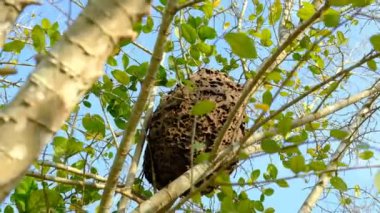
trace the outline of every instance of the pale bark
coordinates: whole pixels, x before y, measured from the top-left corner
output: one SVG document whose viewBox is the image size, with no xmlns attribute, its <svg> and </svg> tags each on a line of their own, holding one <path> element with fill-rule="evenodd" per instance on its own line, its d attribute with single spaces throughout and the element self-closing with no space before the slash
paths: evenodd
<svg viewBox="0 0 380 213">
<path fill-rule="evenodd" d="M 0 0 L 0 48 L 3 46 L 5 39 L 11 28 L 15 22 L 18 16 L 26 6 L 33 4 L 37 4 L 37 0 Z"/>
<path fill-rule="evenodd" d="M 350 135 L 341 141 L 338 147 L 332 156 L 330 161 L 327 167 L 327 170 L 334 170 L 338 169 L 338 164 L 343 157 L 344 157 L 345 153 L 350 145 L 351 145 L 358 134 L 358 130 L 363 123 L 363 121 L 367 119 L 369 114 L 371 114 L 371 109 L 375 101 L 380 95 L 376 94 L 366 100 L 367 101 L 356 115 L 354 120 L 348 128 L 348 132 L 350 132 Z M 319 178 L 317 182 L 303 203 L 299 211 L 301 213 L 307 213 L 311 212 L 313 208 L 316 204 L 321 195 L 329 183 L 331 178 L 331 174 L 327 173 L 323 173 Z"/>
<path fill-rule="evenodd" d="M 291 23 L 291 11 L 293 7 L 294 3 L 294 0 L 285 0 L 284 5 L 283 14 L 281 17 L 281 19 L 278 30 L 278 35 L 279 39 L 283 38 L 285 35 L 289 33 L 290 29 L 287 29 L 287 23 Z"/>
<path fill-rule="evenodd" d="M 177 0 L 169 0 L 168 2 L 163 16 L 158 35 L 148 69 L 147 73 L 144 80 L 137 100 L 132 111 L 131 116 L 128 121 L 123 138 L 120 144 L 110 171 L 105 190 L 104 190 L 99 207 L 99 212 L 109 212 L 112 205 L 112 200 L 120 174 L 135 135 L 136 128 L 144 111 L 155 82 L 155 77 L 161 62 L 163 55 L 165 46 L 169 32 L 170 25 L 176 12 Z"/>
<path fill-rule="evenodd" d="M 149 4 L 143 0 L 138 1 L 134 0 L 92 0 L 83 11 L 77 20 L 62 37 L 62 38 L 47 55 L 43 56 L 41 60 L 25 85 L 20 91 L 14 100 L 1 112 L 0 137 L 0 167 L 2 171 L 0 178 L 0 200 L 4 199 L 25 173 L 30 165 L 38 156 L 41 150 L 61 126 L 69 115 L 70 111 L 76 106 L 82 96 L 103 73 L 103 67 L 107 58 L 121 39 L 133 39 L 136 35 L 132 28 L 133 24 L 149 12 Z"/>
</svg>

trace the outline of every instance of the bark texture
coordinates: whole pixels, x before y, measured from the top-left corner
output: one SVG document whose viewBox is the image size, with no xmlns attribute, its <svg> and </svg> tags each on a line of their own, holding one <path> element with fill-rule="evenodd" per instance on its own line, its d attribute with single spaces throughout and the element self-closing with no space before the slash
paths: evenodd
<svg viewBox="0 0 380 213">
<path fill-rule="evenodd" d="M 44 55 L 25 85 L 20 91 L 14 100 L 1 112 L 0 119 L 0 165 L 2 172 L 0 179 L 0 200 L 4 199 L 25 173 L 30 164 L 36 159 L 42 149 L 64 122 L 72 109 L 76 106 L 82 96 L 103 73 L 103 67 L 107 58 L 121 39 L 133 39 L 136 35 L 132 28 L 133 24 L 138 21 L 149 12 L 149 3 L 143 0 L 110 0 L 106 1 L 100 0 L 92 0 L 86 7 L 76 21 L 62 37 L 49 53 Z"/>
</svg>

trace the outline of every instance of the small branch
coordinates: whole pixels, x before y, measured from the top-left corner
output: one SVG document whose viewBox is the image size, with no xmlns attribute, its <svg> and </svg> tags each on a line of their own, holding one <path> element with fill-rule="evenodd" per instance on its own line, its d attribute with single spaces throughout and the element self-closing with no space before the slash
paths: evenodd
<svg viewBox="0 0 380 213">
<path fill-rule="evenodd" d="M 292 176 L 280 178 L 272 180 L 257 181 L 252 183 L 247 182 L 245 185 L 262 185 L 271 183 L 275 183 L 279 181 L 286 180 L 291 180 L 299 178 L 303 178 L 311 176 L 318 176 L 322 174 L 325 174 L 333 172 L 339 172 L 355 170 L 362 170 L 367 169 L 380 168 L 380 165 L 371 165 L 369 166 L 359 166 L 342 168 L 328 169 L 321 171 L 314 172 L 310 173 L 303 174 L 299 174 Z M 218 185 L 235 186 L 241 186 L 241 183 L 219 183 L 218 181 Z"/>
<path fill-rule="evenodd" d="M 142 123 L 141 135 L 137 144 L 128 173 L 127 179 L 124 188 L 122 189 L 124 192 L 131 193 L 132 191 L 132 187 L 134 183 L 139 162 L 142 152 L 146 136 L 146 134 L 149 122 L 153 113 L 154 102 L 154 98 L 156 93 L 157 88 L 155 86 L 152 93 L 149 98 L 149 103 L 148 108 L 145 114 L 145 117 Z M 129 200 L 127 196 L 123 196 L 120 200 L 118 207 L 118 210 L 121 211 L 126 210 L 128 205 Z"/>
<path fill-rule="evenodd" d="M 148 70 L 142 85 L 139 96 L 134 106 L 123 137 L 118 149 L 112 166 L 109 175 L 106 185 L 99 207 L 99 212 L 109 212 L 112 204 L 112 200 L 121 171 L 133 140 L 135 136 L 136 129 L 146 105 L 149 97 L 154 86 L 156 74 L 160 65 L 164 51 L 165 46 L 169 32 L 170 25 L 176 12 L 175 7 L 177 0 L 169 0 L 162 18 L 162 21 Z"/>
<path fill-rule="evenodd" d="M 180 10 L 184 9 L 193 5 L 201 2 L 205 0 L 192 0 L 194 1 L 189 1 L 185 3 L 181 4 L 177 6 L 176 6 L 175 10 L 176 8 L 176 11 L 180 11 Z"/>
<path fill-rule="evenodd" d="M 95 174 L 89 173 L 83 173 L 83 171 L 78 169 L 64 164 L 58 163 L 53 162 L 44 160 L 45 161 L 38 161 L 37 164 L 44 167 L 45 166 L 54 168 L 72 173 L 80 176 L 84 176 L 88 178 L 91 178 L 98 181 L 105 182 L 106 182 L 107 179 L 101 176 Z"/>
<path fill-rule="evenodd" d="M 375 94 L 370 98 L 367 101 L 363 106 L 361 110 L 357 113 L 354 120 L 350 126 L 348 130 L 352 133 L 341 142 L 331 158 L 331 159 L 328 165 L 327 170 L 332 170 L 337 169 L 338 165 L 344 154 L 348 148 L 353 142 L 353 138 L 358 134 L 358 130 L 365 120 L 369 117 L 371 110 L 373 104 L 379 96 L 379 94 Z M 309 213 L 315 205 L 326 187 L 328 185 L 331 178 L 328 174 L 324 173 L 319 178 L 316 185 L 315 185 L 302 205 L 299 212 L 304 213 Z"/>
<path fill-rule="evenodd" d="M 43 175 L 39 172 L 29 171 L 26 175 L 30 177 L 38 178 L 38 179 L 51 181 L 54 182 L 69 185 L 79 186 L 81 187 L 85 186 L 87 187 L 99 189 L 103 189 L 105 188 L 105 184 L 93 182 L 86 182 L 79 180 L 72 180 L 64 178 L 54 176 L 50 175 Z M 134 194 L 128 192 L 124 192 L 121 188 L 116 188 L 116 192 L 128 197 L 138 203 L 142 203 L 145 199 Z"/>
<path fill-rule="evenodd" d="M 291 17 L 290 13 L 292 10 L 294 4 L 294 0 L 285 0 L 283 12 L 283 16 L 282 14 L 281 19 L 279 26 L 278 27 L 278 37 L 281 38 L 288 33 L 289 33 L 289 29 L 287 29 L 286 25 L 287 23 L 291 23 Z"/>
<path fill-rule="evenodd" d="M 286 37 L 286 35 L 284 39 L 274 53 L 265 60 L 258 69 L 255 77 L 249 80 L 244 87 L 241 96 L 234 107 L 229 113 L 228 118 L 219 132 L 217 137 L 214 142 L 214 146 L 210 156 L 215 157 L 217 154 L 225 134 L 229 128 L 234 118 L 238 113 L 239 109 L 245 105 L 248 98 L 251 97 L 252 93 L 256 91 L 258 87 L 260 81 L 265 73 L 269 71 L 278 65 L 287 55 L 285 49 L 300 35 L 316 20 L 321 16 L 322 12 L 328 8 L 328 5 L 326 4 L 315 13 L 311 18 L 304 22 L 291 33 Z"/>
<path fill-rule="evenodd" d="M 140 49 L 144 52 L 150 55 L 153 55 L 153 53 L 149 50 L 140 44 L 136 42 L 131 42 L 132 44 Z"/>
</svg>

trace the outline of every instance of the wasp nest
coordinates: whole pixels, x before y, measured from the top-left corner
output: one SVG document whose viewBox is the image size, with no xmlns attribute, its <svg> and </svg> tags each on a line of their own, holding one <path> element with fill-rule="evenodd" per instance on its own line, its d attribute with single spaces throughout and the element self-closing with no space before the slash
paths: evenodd
<svg viewBox="0 0 380 213">
<path fill-rule="evenodd" d="M 226 74 L 216 71 L 206 69 L 202 69 L 191 76 L 187 84 L 183 86 L 178 86 L 166 96 L 162 100 L 152 117 L 149 126 L 149 132 L 147 137 L 148 143 L 145 153 L 145 157 L 143 166 L 144 174 L 147 179 L 155 188 L 160 189 L 164 187 L 189 169 L 191 162 L 191 144 L 194 121 L 196 121 L 196 127 L 194 137 L 195 143 L 202 143 L 202 150 L 197 149 L 194 153 L 193 160 L 202 152 L 208 152 L 212 150 L 214 141 L 219 131 L 227 119 L 228 113 L 235 105 L 242 91 L 242 87 L 229 78 Z M 244 124 L 241 119 L 235 118 L 231 126 L 228 130 L 222 142 L 222 146 L 226 146 L 230 144 L 234 141 L 238 141 L 242 138 L 244 130 Z M 202 116 L 198 116 L 195 120 L 191 113 L 192 107 L 201 100 L 210 100 L 216 103 L 216 108 L 211 112 Z"/>
</svg>

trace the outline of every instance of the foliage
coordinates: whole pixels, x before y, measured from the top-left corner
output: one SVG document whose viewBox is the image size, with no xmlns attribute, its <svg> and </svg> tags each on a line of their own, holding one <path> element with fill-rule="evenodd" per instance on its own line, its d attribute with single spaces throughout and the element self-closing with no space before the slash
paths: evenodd
<svg viewBox="0 0 380 213">
<path fill-rule="evenodd" d="M 319 204 L 322 208 L 325 201 L 336 201 L 336 208 L 352 209 L 361 204 L 359 193 L 378 193 L 365 190 L 369 185 L 360 180 L 353 182 L 341 170 L 354 170 L 362 165 L 368 168 L 377 161 L 378 151 L 374 142 L 378 129 L 376 125 L 378 108 L 370 107 L 370 114 L 360 114 L 360 109 L 365 106 L 366 98 L 354 107 L 345 105 L 341 112 L 331 112 L 328 117 L 313 119 L 301 125 L 296 124 L 303 118 L 311 114 L 315 116 L 338 102 L 374 85 L 379 79 L 378 60 L 380 49 L 380 34 L 375 34 L 378 30 L 379 18 L 373 15 L 379 12 L 378 1 L 330 0 L 327 9 L 321 12 L 320 17 L 282 48 L 278 28 L 293 30 L 318 13 L 320 8 L 308 1 L 294 3 L 290 20 L 282 21 L 286 7 L 281 0 L 266 1 L 258 0 L 247 1 L 245 5 L 238 1 L 205 0 L 190 5 L 176 14 L 169 33 L 169 41 L 164 45 L 165 57 L 158 71 L 155 83 L 158 93 L 155 103 L 178 83 L 191 88 L 194 84 L 186 78 L 200 67 L 218 69 L 241 83 L 256 81 L 256 89 L 246 98 L 247 106 L 245 118 L 249 136 L 261 133 L 267 137 L 260 139 L 261 154 L 245 156 L 234 173 L 230 175 L 220 171 L 210 183 L 222 185 L 218 189 L 206 195 L 194 194 L 191 200 L 180 207 L 188 212 L 195 210 L 210 212 L 281 212 L 283 207 L 272 200 L 285 199 L 280 192 L 289 188 L 295 191 L 300 187 L 292 179 L 304 179 L 305 186 L 313 186 L 322 173 L 327 175 L 331 183 L 327 185 L 326 196 Z M 102 190 L 124 130 L 129 120 L 143 81 L 147 74 L 163 12 L 167 1 L 153 1 L 152 14 L 134 27 L 138 35 L 137 40 L 121 42 L 105 65 L 105 74 L 82 99 L 76 110 L 70 116 L 26 176 L 1 207 L 3 212 L 58 212 L 92 210 L 96 208 L 102 195 Z M 28 10 L 21 16 L 28 17 L 28 22 L 20 19 L 8 38 L 0 54 L 1 66 L 15 66 L 22 74 L 1 79 L 3 105 L 7 104 L 19 88 L 19 79 L 26 80 L 26 74 L 35 64 L 29 60 L 33 54 L 46 54 L 63 35 L 71 18 L 59 19 L 47 14 Z M 133 207 L 137 207 L 139 201 L 152 197 L 156 191 L 139 175 L 140 167 L 132 187 Z M 70 1 L 70 9 L 58 3 L 45 4 L 37 10 L 41 11 L 53 9 L 63 17 L 69 14 L 62 11 L 71 11 L 76 15 L 83 9 L 77 1 Z M 202 100 L 194 105 L 191 112 L 195 116 L 202 116 L 215 110 L 215 103 L 209 100 Z M 137 149 L 145 130 L 143 124 L 136 130 L 134 145 L 130 152 L 131 157 Z M 273 59 L 263 72 L 259 71 L 279 49 L 286 55 L 281 61 Z M 336 160 L 331 157 L 341 143 L 349 145 Z M 195 164 L 212 161 L 209 154 L 204 153 L 194 160 Z M 375 173 L 374 182 L 376 190 L 380 191 L 380 173 Z M 205 146 L 200 142 L 196 142 L 193 147 L 199 151 Z M 120 179 L 119 190 L 128 173 L 124 173 Z M 351 171 L 357 174 L 371 176 L 365 171 Z M 359 117 L 364 117 L 356 128 L 352 128 Z M 307 198 L 299 197 L 296 206 Z M 126 163 L 128 168 L 133 159 L 129 157 Z M 278 131 L 273 133 L 275 127 Z"/>
</svg>

